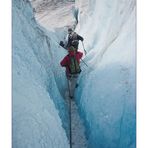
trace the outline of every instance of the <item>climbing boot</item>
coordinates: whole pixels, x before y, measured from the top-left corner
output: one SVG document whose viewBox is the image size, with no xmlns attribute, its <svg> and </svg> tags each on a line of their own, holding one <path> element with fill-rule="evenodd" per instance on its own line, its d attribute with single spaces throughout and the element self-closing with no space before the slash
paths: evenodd
<svg viewBox="0 0 148 148">
<path fill-rule="evenodd" d="M 73 96 L 69 96 L 70 99 L 73 99 Z"/>
<path fill-rule="evenodd" d="M 75 87 L 76 88 L 79 86 L 78 83 L 77 83 Z"/>
</svg>

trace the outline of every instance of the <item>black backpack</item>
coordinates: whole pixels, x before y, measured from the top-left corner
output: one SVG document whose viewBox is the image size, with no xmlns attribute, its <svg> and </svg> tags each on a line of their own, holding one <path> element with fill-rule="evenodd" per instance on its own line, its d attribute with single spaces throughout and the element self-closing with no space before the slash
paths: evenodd
<svg viewBox="0 0 148 148">
<path fill-rule="evenodd" d="M 76 55 L 72 56 L 69 55 L 69 57 L 68 55 L 70 63 L 69 66 L 69 70 L 70 74 L 78 74 L 82 71 L 81 70 L 80 66 L 76 58 Z"/>
<path fill-rule="evenodd" d="M 79 44 L 78 37 L 78 36 L 76 32 L 72 33 L 74 34 L 69 35 L 69 42 L 70 46 L 73 45 L 77 44 L 78 45 Z"/>
</svg>

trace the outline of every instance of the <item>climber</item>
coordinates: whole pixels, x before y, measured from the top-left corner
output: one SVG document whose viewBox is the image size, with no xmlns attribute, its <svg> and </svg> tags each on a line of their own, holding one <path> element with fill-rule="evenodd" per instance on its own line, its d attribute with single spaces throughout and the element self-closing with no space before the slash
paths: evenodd
<svg viewBox="0 0 148 148">
<path fill-rule="evenodd" d="M 66 49 L 67 49 L 71 46 L 75 47 L 75 49 L 78 49 L 79 41 L 80 39 L 83 43 L 84 38 L 79 35 L 75 32 L 74 32 L 72 28 L 68 28 L 68 33 L 67 37 L 65 41 L 65 43 L 62 41 L 60 41 L 60 46 L 61 46 Z"/>
<path fill-rule="evenodd" d="M 66 67 L 66 76 L 68 80 L 68 84 L 70 80 L 70 93 L 71 93 L 70 95 L 71 99 L 74 95 L 73 96 L 74 92 L 74 88 L 78 86 L 77 81 L 77 79 L 81 71 L 80 64 L 80 59 L 82 58 L 83 54 L 83 53 L 78 51 L 72 46 L 71 45 L 68 49 L 68 53 L 69 52 L 63 59 L 60 63 L 62 67 Z"/>
<path fill-rule="evenodd" d="M 67 47 L 73 46 L 76 41 L 77 45 L 76 44 L 75 48 L 78 49 L 79 40 L 83 41 L 84 40 L 83 37 L 82 37 L 72 30 L 72 28 L 68 28 L 68 40 Z"/>
</svg>

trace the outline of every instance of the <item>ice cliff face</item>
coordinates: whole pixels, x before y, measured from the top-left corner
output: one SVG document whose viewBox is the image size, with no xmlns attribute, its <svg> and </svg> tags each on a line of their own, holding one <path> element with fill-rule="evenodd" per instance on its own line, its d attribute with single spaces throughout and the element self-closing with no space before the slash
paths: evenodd
<svg viewBox="0 0 148 148">
<path fill-rule="evenodd" d="M 62 52 L 56 59 L 56 65 L 54 57 L 57 51 L 53 46 L 57 44 L 55 37 L 50 34 L 49 33 L 47 37 L 47 32 L 42 29 L 36 22 L 34 18 L 32 9 L 30 3 L 26 0 L 13 0 L 12 6 L 13 16 L 13 81 L 13 121 L 13 148 L 24 148 L 28 147 L 33 148 L 42 148 L 40 147 L 48 148 L 50 147 L 55 148 L 59 147 L 64 148 L 68 148 L 69 146 L 65 130 L 63 130 L 68 128 L 68 120 L 66 112 L 66 107 L 62 97 L 62 93 L 65 85 L 63 79 L 64 71 L 53 71 L 54 67 L 59 66 L 59 62 L 64 55 Z M 57 88 L 57 81 L 61 81 Z M 53 38 L 49 38 L 50 35 Z"/>
<path fill-rule="evenodd" d="M 135 4 L 135 0 L 110 0 L 112 1 L 104 0 L 77 0 L 76 5 L 79 12 L 79 23 L 77 27 L 77 31 L 83 36 L 85 40 L 84 42 L 87 53 L 85 60 L 89 67 L 86 67 L 82 62 L 83 71 L 79 80 L 80 87 L 78 89 L 76 93 L 81 115 L 84 119 L 85 124 L 88 130 L 87 135 L 89 142 L 89 148 L 135 148 L 136 143 L 135 136 L 136 123 L 135 96 L 135 49 L 136 51 L 135 43 L 136 39 L 135 38 L 135 11 L 136 7 Z M 83 50 L 82 45 L 79 49 Z"/>
</svg>

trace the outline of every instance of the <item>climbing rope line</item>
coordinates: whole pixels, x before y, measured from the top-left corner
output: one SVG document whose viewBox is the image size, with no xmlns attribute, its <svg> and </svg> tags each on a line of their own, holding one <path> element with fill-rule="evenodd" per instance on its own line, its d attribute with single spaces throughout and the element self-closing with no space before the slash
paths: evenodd
<svg viewBox="0 0 148 148">
<path fill-rule="evenodd" d="M 81 117 L 79 115 L 78 108 L 75 101 L 72 98 L 68 97 L 67 103 L 68 107 L 69 111 L 68 109 L 69 119 L 69 148 L 86 148 L 87 146 L 87 140 L 85 136 L 85 128 L 82 121 L 81 122 Z M 73 76 L 72 78 L 68 79 L 67 78 L 68 86 L 68 90 L 69 94 L 67 95 L 71 96 L 71 94 L 74 98 L 73 90 L 74 91 L 76 85 L 76 81 L 75 77 L 77 77 L 77 75 Z"/>
<path fill-rule="evenodd" d="M 70 148 L 72 148 L 72 135 L 71 122 L 71 98 L 69 98 L 69 136 L 70 144 Z M 69 81 L 71 80 L 68 80 L 68 85 L 69 95 L 71 95 L 70 86 Z"/>
</svg>

